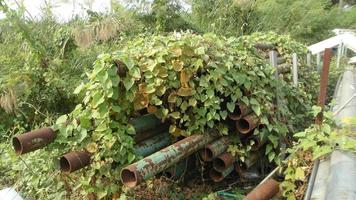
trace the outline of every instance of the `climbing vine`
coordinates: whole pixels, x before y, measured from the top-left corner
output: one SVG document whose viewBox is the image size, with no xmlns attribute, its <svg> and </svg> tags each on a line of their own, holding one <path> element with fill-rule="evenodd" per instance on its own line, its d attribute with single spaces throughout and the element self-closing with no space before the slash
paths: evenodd
<svg viewBox="0 0 356 200">
<path fill-rule="evenodd" d="M 145 113 L 153 113 L 160 119 L 171 124 L 169 130 L 174 137 L 202 134 L 211 128 L 218 129 L 222 135 L 227 134 L 237 136 L 237 132 L 232 132 L 226 121 L 235 108 L 235 103 L 241 102 L 252 108 L 264 128 L 253 133 L 267 143 L 265 152 L 270 161 L 279 162 L 279 147 L 280 139 L 285 137 L 293 130 L 304 125 L 308 118 L 308 111 L 311 107 L 311 99 L 304 87 L 303 80 L 298 87 L 292 86 L 289 79 L 275 77 L 275 68 L 269 65 L 266 53 L 256 49 L 253 44 L 262 41 L 275 44 L 280 56 L 288 60 L 293 52 L 301 54 L 306 51 L 304 46 L 293 41 L 287 36 L 280 36 L 270 33 L 265 36 L 258 34 L 236 38 L 224 38 L 213 34 L 199 35 L 188 33 L 174 33 L 176 34 L 141 36 L 126 43 L 124 47 L 113 53 L 100 55 L 94 63 L 92 72 L 87 73 L 87 81 L 83 81 L 73 92 L 83 99 L 71 113 L 59 117 L 53 127 L 58 133 L 55 142 L 44 149 L 50 152 L 48 156 L 56 158 L 72 150 L 86 150 L 91 154 L 92 164 L 84 169 L 67 175 L 54 174 L 61 183 L 60 188 L 65 188 L 66 196 L 87 196 L 95 193 L 97 198 L 120 196 L 120 186 L 119 173 L 122 167 L 140 158 L 134 154 L 134 127 L 128 123 L 131 119 Z M 241 142 L 235 137 L 235 144 L 231 146 L 232 151 Z M 57 168 L 55 159 L 50 165 L 52 171 Z M 245 154 L 250 150 L 247 146 Z"/>
</svg>

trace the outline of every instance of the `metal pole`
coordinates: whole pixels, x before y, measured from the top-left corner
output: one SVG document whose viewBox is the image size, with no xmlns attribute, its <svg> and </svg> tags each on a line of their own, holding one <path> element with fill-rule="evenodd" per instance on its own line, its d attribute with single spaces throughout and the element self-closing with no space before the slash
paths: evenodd
<svg viewBox="0 0 356 200">
<path fill-rule="evenodd" d="M 332 55 L 332 50 L 331 48 L 327 48 L 324 52 L 323 65 L 320 82 L 320 88 L 318 100 L 318 104 L 317 105 L 323 108 L 324 107 L 327 95 L 327 91 L 328 81 L 329 71 L 330 63 Z M 319 113 L 315 121 L 316 124 L 321 125 L 322 121 L 322 113 L 323 112 Z"/>
<path fill-rule="evenodd" d="M 278 64 L 277 53 L 276 51 L 270 51 L 269 54 L 270 62 L 271 66 L 272 66 L 276 68 L 275 73 L 275 77 L 278 78 L 278 72 L 277 68 Z"/>
<path fill-rule="evenodd" d="M 311 53 L 307 53 L 307 66 L 310 67 L 311 67 Z"/>
<path fill-rule="evenodd" d="M 336 67 L 339 68 L 342 54 L 342 43 L 338 45 L 337 59 L 337 63 Z"/>
<path fill-rule="evenodd" d="M 297 88 L 298 84 L 298 67 L 297 54 L 295 53 L 293 53 L 293 71 L 292 69 L 293 75 L 293 82 L 294 86 L 296 86 Z"/>
</svg>

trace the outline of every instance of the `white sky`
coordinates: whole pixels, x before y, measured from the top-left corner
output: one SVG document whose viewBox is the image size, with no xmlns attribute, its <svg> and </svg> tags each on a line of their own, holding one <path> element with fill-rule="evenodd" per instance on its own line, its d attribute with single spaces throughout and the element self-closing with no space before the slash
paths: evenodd
<svg viewBox="0 0 356 200">
<path fill-rule="evenodd" d="M 75 16 L 78 15 L 82 17 L 86 17 L 86 9 L 90 9 L 97 12 L 105 12 L 110 11 L 111 7 L 111 0 L 23 0 L 24 4 L 27 10 L 33 18 L 37 19 L 41 19 L 41 10 L 46 6 L 46 2 L 51 4 L 53 8 L 52 11 L 54 15 L 58 20 L 63 22 L 69 20 Z M 6 0 L 5 2 L 13 9 L 18 8 L 14 0 Z M 0 19 L 4 17 L 4 13 L 0 13 Z M 21 0 L 17 0 L 17 2 L 21 2 Z"/>
</svg>

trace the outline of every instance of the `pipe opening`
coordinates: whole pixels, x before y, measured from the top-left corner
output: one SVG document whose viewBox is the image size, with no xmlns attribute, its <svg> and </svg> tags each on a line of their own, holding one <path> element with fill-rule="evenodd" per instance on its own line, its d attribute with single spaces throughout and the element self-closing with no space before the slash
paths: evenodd
<svg viewBox="0 0 356 200">
<path fill-rule="evenodd" d="M 213 151 L 212 153 L 211 149 L 207 148 L 205 148 L 199 152 L 200 156 L 201 156 L 202 160 L 207 161 L 211 161 L 213 158 Z"/>
<path fill-rule="evenodd" d="M 226 169 L 226 163 L 221 158 L 217 158 L 215 159 L 214 159 L 213 163 L 213 167 L 218 171 L 222 171 Z"/>
<path fill-rule="evenodd" d="M 242 118 L 242 111 L 239 105 L 236 105 L 234 110 L 233 113 L 232 113 L 229 115 L 230 119 L 234 120 L 238 120 Z"/>
<path fill-rule="evenodd" d="M 170 171 L 166 171 L 162 173 L 163 176 L 169 179 L 173 178 L 173 173 Z"/>
<path fill-rule="evenodd" d="M 237 130 L 243 134 L 247 134 L 250 130 L 250 124 L 247 120 L 243 119 L 239 119 L 241 120 L 237 121 L 236 126 Z"/>
<path fill-rule="evenodd" d="M 22 154 L 23 150 L 23 148 L 22 144 L 18 138 L 16 137 L 14 137 L 12 141 L 13 146 L 16 154 L 18 155 Z"/>
<path fill-rule="evenodd" d="M 218 182 L 222 180 L 223 180 L 224 177 L 223 177 L 222 173 L 219 172 L 215 170 L 210 170 L 210 173 L 209 174 L 211 178 L 214 182 Z"/>
<path fill-rule="evenodd" d="M 129 187 L 134 187 L 136 186 L 138 182 L 137 177 L 135 173 L 136 172 L 131 171 L 128 169 L 123 169 L 121 172 L 121 179 L 124 185 L 128 186 Z"/>
<path fill-rule="evenodd" d="M 63 157 L 61 157 L 60 160 L 60 169 L 65 172 L 71 172 L 71 167 L 70 163 L 67 158 Z"/>
</svg>

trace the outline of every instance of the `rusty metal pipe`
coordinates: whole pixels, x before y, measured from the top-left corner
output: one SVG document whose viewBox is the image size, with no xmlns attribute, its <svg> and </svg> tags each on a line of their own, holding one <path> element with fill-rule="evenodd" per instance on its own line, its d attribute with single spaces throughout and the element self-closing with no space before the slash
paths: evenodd
<svg viewBox="0 0 356 200">
<path fill-rule="evenodd" d="M 251 151 L 257 151 L 263 146 L 265 142 L 261 141 L 260 137 L 255 135 L 252 136 L 248 138 L 247 137 L 247 142 L 245 143 L 250 144 L 253 142 L 253 144 L 251 146 Z"/>
<path fill-rule="evenodd" d="M 70 173 L 85 167 L 89 165 L 91 161 L 90 162 L 90 158 L 91 154 L 86 151 L 73 151 L 63 155 L 60 159 L 60 170 L 66 173 Z"/>
<path fill-rule="evenodd" d="M 243 134 L 247 134 L 251 132 L 252 130 L 258 126 L 259 122 L 259 118 L 254 114 L 251 114 L 244 117 L 236 122 L 236 128 L 239 132 Z"/>
<path fill-rule="evenodd" d="M 182 160 L 203 147 L 214 140 L 216 136 L 209 134 L 196 134 L 179 141 L 151 155 L 128 166 L 122 169 L 121 174 L 121 180 L 123 184 L 129 187 L 134 187 L 143 181 L 154 176 L 159 173 Z"/>
<path fill-rule="evenodd" d="M 24 154 L 42 148 L 47 145 L 54 141 L 56 135 L 53 129 L 49 128 L 50 127 L 47 127 L 39 129 L 16 136 L 12 139 L 12 143 L 16 153 L 18 155 Z"/>
<path fill-rule="evenodd" d="M 135 145 L 135 154 L 140 156 L 145 157 L 167 146 L 172 143 L 171 137 L 168 131 L 167 132 L 161 133 L 153 137 L 143 141 Z"/>
<path fill-rule="evenodd" d="M 242 103 L 236 103 L 235 108 L 233 112 L 234 113 L 229 114 L 229 118 L 236 121 L 237 120 L 241 119 L 244 116 L 248 114 L 252 111 L 249 107 Z"/>
<path fill-rule="evenodd" d="M 209 171 L 209 175 L 211 179 L 215 182 L 220 182 L 232 172 L 234 167 L 233 166 L 232 164 L 230 167 L 229 167 L 223 171 L 222 172 L 218 171 L 213 168 Z"/>
<path fill-rule="evenodd" d="M 270 178 L 260 185 L 259 185 L 255 188 L 249 193 L 247 195 L 244 199 L 245 200 L 269 200 L 279 192 L 279 182 L 271 178 Z"/>
<path fill-rule="evenodd" d="M 228 168 L 233 165 L 233 164 L 236 160 L 236 156 L 234 156 L 230 153 L 224 153 L 220 155 L 213 160 L 213 167 L 216 171 L 221 172 L 225 171 Z"/>
<path fill-rule="evenodd" d="M 210 162 L 211 161 L 219 155 L 226 151 L 230 142 L 229 137 L 225 136 L 207 145 L 206 147 L 199 151 L 199 154 L 202 160 L 206 162 Z"/>
<path fill-rule="evenodd" d="M 169 127 L 169 124 L 165 123 L 167 124 L 162 124 L 159 126 L 153 129 L 140 132 L 136 133 L 134 137 L 134 141 L 137 143 L 139 143 L 155 136 L 163 132 L 164 132 L 168 131 Z"/>
<path fill-rule="evenodd" d="M 150 130 L 151 130 L 161 125 L 161 121 L 153 114 L 148 114 L 140 117 L 134 118 L 129 122 L 134 128 L 136 133 L 137 134 Z"/>
</svg>

